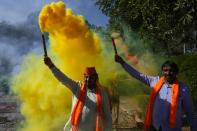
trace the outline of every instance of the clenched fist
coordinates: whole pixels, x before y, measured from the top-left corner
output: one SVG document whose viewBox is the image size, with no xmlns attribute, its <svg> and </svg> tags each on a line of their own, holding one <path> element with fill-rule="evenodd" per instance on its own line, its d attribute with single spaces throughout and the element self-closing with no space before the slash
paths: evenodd
<svg viewBox="0 0 197 131">
<path fill-rule="evenodd" d="M 120 56 L 116 54 L 115 57 L 115 61 L 121 64 L 125 63 L 125 62 Z"/>
<path fill-rule="evenodd" d="M 53 62 L 51 60 L 48 56 L 44 56 L 44 63 L 50 68 L 54 66 Z"/>
</svg>

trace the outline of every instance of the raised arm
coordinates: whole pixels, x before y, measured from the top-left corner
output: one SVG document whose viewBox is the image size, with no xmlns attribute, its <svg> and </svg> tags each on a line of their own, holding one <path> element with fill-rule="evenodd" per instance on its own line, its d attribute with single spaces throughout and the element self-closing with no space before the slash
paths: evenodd
<svg viewBox="0 0 197 131">
<path fill-rule="evenodd" d="M 49 57 L 45 56 L 44 58 L 44 62 L 49 68 L 57 79 L 63 84 L 67 87 L 74 93 L 76 92 L 78 87 L 79 87 L 80 83 L 71 79 L 59 70 L 53 63 Z"/>
<path fill-rule="evenodd" d="M 155 80 L 156 81 L 157 78 L 158 80 L 158 77 L 147 76 L 146 74 L 141 73 L 136 70 L 131 66 L 126 63 L 120 56 L 116 55 L 115 56 L 115 60 L 116 62 L 121 64 L 124 69 L 133 77 L 139 80 L 149 86 L 152 86 L 152 82 L 153 84 Z"/>
</svg>

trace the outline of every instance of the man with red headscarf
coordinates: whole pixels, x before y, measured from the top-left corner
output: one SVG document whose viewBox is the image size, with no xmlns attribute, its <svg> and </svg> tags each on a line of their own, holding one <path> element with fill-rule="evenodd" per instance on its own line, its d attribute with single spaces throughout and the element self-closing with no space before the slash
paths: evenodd
<svg viewBox="0 0 197 131">
<path fill-rule="evenodd" d="M 45 63 L 50 69 L 56 78 L 63 84 L 71 90 L 73 95 L 72 98 L 72 109 L 71 116 L 66 124 L 64 128 L 64 130 L 77 131 L 111 131 L 112 121 L 109 102 L 108 97 L 106 93 L 103 89 L 101 89 L 99 84 L 98 83 L 98 75 L 94 67 L 87 67 L 84 74 L 84 83 L 78 82 L 71 79 L 60 71 L 53 63 L 49 57 L 45 56 L 44 61 Z"/>
</svg>

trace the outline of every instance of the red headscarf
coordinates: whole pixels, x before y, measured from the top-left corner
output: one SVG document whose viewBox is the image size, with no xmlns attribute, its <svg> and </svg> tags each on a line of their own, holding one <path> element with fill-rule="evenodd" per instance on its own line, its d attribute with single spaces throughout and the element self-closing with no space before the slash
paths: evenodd
<svg viewBox="0 0 197 131">
<path fill-rule="evenodd" d="M 84 73 L 86 75 L 92 75 L 97 74 L 96 69 L 95 71 L 95 67 L 86 67 L 86 69 Z"/>
</svg>

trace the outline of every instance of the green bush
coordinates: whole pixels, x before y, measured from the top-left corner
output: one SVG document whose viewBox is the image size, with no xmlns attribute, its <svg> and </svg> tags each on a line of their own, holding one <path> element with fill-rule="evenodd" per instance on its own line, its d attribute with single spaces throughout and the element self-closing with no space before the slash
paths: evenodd
<svg viewBox="0 0 197 131">
<path fill-rule="evenodd" d="M 185 54 L 187 55 L 182 55 L 174 57 L 172 57 L 169 59 L 173 61 L 178 65 L 179 69 L 179 73 L 178 76 L 179 80 L 185 83 L 189 88 L 190 89 L 193 100 L 194 105 L 197 112 L 197 54 Z"/>
<path fill-rule="evenodd" d="M 149 95 L 137 95 L 136 98 L 138 101 L 138 105 L 139 107 L 142 111 L 142 118 L 144 119 L 146 111 L 148 105 L 149 99 Z"/>
</svg>

